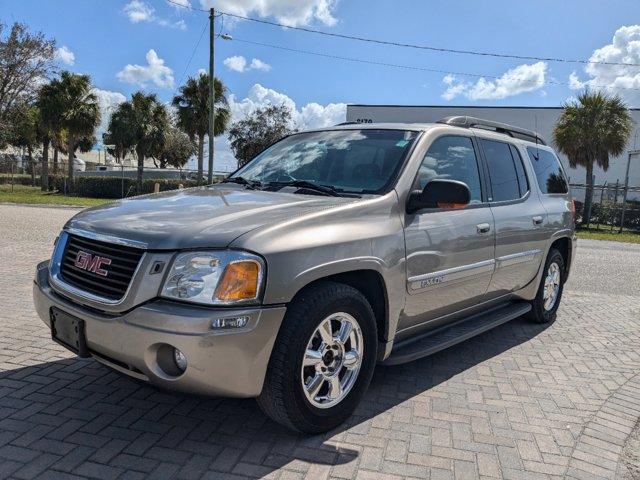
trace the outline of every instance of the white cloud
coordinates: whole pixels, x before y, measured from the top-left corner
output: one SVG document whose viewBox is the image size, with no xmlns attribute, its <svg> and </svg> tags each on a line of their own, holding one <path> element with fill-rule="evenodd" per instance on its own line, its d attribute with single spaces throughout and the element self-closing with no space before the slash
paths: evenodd
<svg viewBox="0 0 640 480">
<path fill-rule="evenodd" d="M 626 101 L 636 107 L 640 102 L 640 91 L 635 89 L 640 89 L 640 68 L 635 66 L 595 64 L 591 63 L 585 66 L 584 71 L 588 78 L 582 81 L 575 71 L 569 77 L 570 88 L 576 90 L 586 88 L 594 90 L 603 90 L 611 94 L 618 94 Z M 594 51 L 589 60 L 593 62 L 624 63 L 640 64 L 640 25 L 621 26 L 614 34 L 612 42 Z"/>
<path fill-rule="evenodd" d="M 338 0 L 200 0 L 201 6 L 206 9 L 213 7 L 229 13 L 244 16 L 257 15 L 261 17 L 274 17 L 278 22 L 292 26 L 307 25 L 316 21 L 328 26 L 336 25 L 337 20 L 333 14 Z"/>
<path fill-rule="evenodd" d="M 166 66 L 163 59 L 158 56 L 154 49 L 150 49 L 146 55 L 147 65 L 136 65 L 128 64 L 121 71 L 116 74 L 117 79 L 123 82 L 134 84 L 146 89 L 147 84 L 151 83 L 158 87 L 165 88 L 173 88 L 174 80 L 172 69 Z"/>
<path fill-rule="evenodd" d="M 246 97 L 240 100 L 236 99 L 235 95 L 231 94 L 228 99 L 231 113 L 231 123 L 240 120 L 257 109 L 271 105 L 279 105 L 284 104 L 292 113 L 292 122 L 291 127 L 302 130 L 332 126 L 345 121 L 346 117 L 346 103 L 331 103 L 324 105 L 314 102 L 308 103 L 298 108 L 293 100 L 285 94 L 256 83 L 249 91 Z M 233 171 L 236 167 L 236 161 L 230 148 L 228 138 L 219 136 L 215 141 L 215 168 L 224 171 Z M 191 161 L 189 168 L 195 168 L 195 163 Z"/>
<path fill-rule="evenodd" d="M 539 62 L 532 64 L 524 64 L 509 70 L 498 78 L 489 80 L 483 77 L 479 79 L 474 83 L 460 80 L 454 75 L 449 74 L 444 77 L 442 82 L 448 87 L 442 95 L 445 100 L 451 100 L 458 96 L 463 96 L 471 100 L 500 99 L 539 89 L 545 85 L 545 78 L 547 67 L 546 62 Z"/>
<path fill-rule="evenodd" d="M 155 23 L 161 26 L 176 28 L 183 30 L 187 29 L 184 20 L 179 20 L 175 22 L 159 17 L 156 15 L 154 7 L 150 4 L 143 0 L 132 0 L 124 6 L 123 11 L 133 24 L 143 22 Z M 180 3 L 184 4 L 186 0 L 180 0 Z M 189 3 L 188 0 L 185 3 Z"/>
<path fill-rule="evenodd" d="M 271 66 L 265 62 L 259 59 L 255 58 L 253 58 L 249 67 L 251 69 L 265 71 L 269 71 L 271 68 Z"/>
<path fill-rule="evenodd" d="M 222 62 L 226 67 L 233 71 L 239 72 L 243 72 L 246 67 L 246 59 L 242 56 L 235 55 L 237 56 L 228 57 Z"/>
<path fill-rule="evenodd" d="M 292 113 L 292 126 L 301 130 L 331 126 L 345 121 L 346 115 L 346 103 L 331 103 L 324 105 L 312 102 L 298 108 L 294 100 L 285 94 L 263 86 L 257 83 L 249 90 L 247 97 L 239 101 L 233 94 L 229 96 L 229 103 L 232 116 L 232 122 L 239 120 L 257 109 L 270 105 L 285 105 Z"/>
<path fill-rule="evenodd" d="M 141 0 L 133 0 L 129 3 L 122 9 L 132 23 L 147 22 L 153 21 L 155 18 L 155 9 L 149 4 Z"/>
<path fill-rule="evenodd" d="M 270 71 L 271 66 L 265 62 L 257 58 L 253 58 L 249 64 L 246 58 L 240 55 L 237 55 L 226 58 L 222 63 L 228 68 L 233 71 L 241 73 L 250 70 Z"/>
<path fill-rule="evenodd" d="M 63 46 L 57 49 L 54 54 L 54 58 L 59 61 L 65 64 L 70 66 L 74 65 L 75 61 L 75 55 L 65 44 Z"/>
<path fill-rule="evenodd" d="M 96 136 L 99 144 L 102 144 L 102 134 L 107 130 L 109 119 L 117 106 L 126 100 L 126 98 L 122 93 L 113 91 L 98 89 L 100 88 L 93 88 L 92 91 L 97 97 L 101 113 L 101 122 L 96 131 Z"/>
</svg>

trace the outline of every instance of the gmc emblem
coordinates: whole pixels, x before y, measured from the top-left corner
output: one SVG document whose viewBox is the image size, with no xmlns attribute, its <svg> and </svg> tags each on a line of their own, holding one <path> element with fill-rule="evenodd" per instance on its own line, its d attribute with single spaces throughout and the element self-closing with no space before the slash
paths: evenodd
<svg viewBox="0 0 640 480">
<path fill-rule="evenodd" d="M 100 267 L 110 265 L 112 260 L 108 258 L 90 254 L 81 250 L 77 252 L 74 264 L 76 267 L 101 276 L 107 277 L 108 271 Z"/>
</svg>

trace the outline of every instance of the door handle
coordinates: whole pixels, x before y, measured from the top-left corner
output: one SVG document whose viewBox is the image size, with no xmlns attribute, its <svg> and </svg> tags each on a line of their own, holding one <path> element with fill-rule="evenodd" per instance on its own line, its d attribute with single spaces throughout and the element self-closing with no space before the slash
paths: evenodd
<svg viewBox="0 0 640 480">
<path fill-rule="evenodd" d="M 532 218 L 534 226 L 535 225 L 541 225 L 543 222 L 543 217 L 541 216 L 535 216 Z"/>
<path fill-rule="evenodd" d="M 479 234 L 483 234 L 489 232 L 491 227 L 489 223 L 481 223 L 476 226 L 477 228 L 477 233 Z"/>
</svg>

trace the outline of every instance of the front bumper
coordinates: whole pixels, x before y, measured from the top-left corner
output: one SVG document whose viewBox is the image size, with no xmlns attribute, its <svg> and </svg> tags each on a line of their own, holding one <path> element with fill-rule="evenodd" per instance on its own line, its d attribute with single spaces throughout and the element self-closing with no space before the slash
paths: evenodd
<svg viewBox="0 0 640 480">
<path fill-rule="evenodd" d="M 52 289 L 49 283 L 48 261 L 38 264 L 33 289 L 34 304 L 38 314 L 45 324 L 50 327 L 51 308 L 55 307 L 85 321 L 87 346 L 91 355 L 99 361 L 127 375 L 170 389 L 207 395 L 241 397 L 254 397 L 260 394 L 272 348 L 286 310 L 284 306 L 239 309 L 198 307 L 159 299 L 153 300 L 120 314 L 107 314 L 83 306 L 62 296 Z M 187 358 L 188 366 L 184 373 L 177 375 L 168 375 L 159 362 L 159 353 L 164 344 L 180 349 Z M 209 328 L 213 319 L 248 315 L 249 321 L 246 327 L 230 330 L 215 331 Z"/>
</svg>

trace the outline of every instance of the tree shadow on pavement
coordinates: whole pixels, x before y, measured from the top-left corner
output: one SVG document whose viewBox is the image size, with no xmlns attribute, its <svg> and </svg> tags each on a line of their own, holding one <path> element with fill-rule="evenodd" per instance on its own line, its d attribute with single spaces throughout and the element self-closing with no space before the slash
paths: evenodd
<svg viewBox="0 0 640 480">
<path fill-rule="evenodd" d="M 196 478 L 208 472 L 213 479 L 224 472 L 242 477 L 262 477 L 284 466 L 293 470 L 305 471 L 308 467 L 304 462 L 322 466 L 343 465 L 355 461 L 363 449 L 354 439 L 355 435 L 365 433 L 379 416 L 417 395 L 426 394 L 435 387 L 504 352 L 534 338 L 547 327 L 517 319 L 432 356 L 405 365 L 390 367 L 378 366 L 371 385 L 356 412 L 346 424 L 324 435 L 310 436 L 294 434 L 265 417 L 252 399 L 215 399 L 161 391 L 115 373 L 94 360 L 63 359 L 0 373 L 0 457 L 19 465 L 29 461 L 25 451 L 47 452 L 53 461 L 45 469 L 80 474 L 87 464 L 151 474 L 162 466 L 181 477 Z"/>
</svg>

